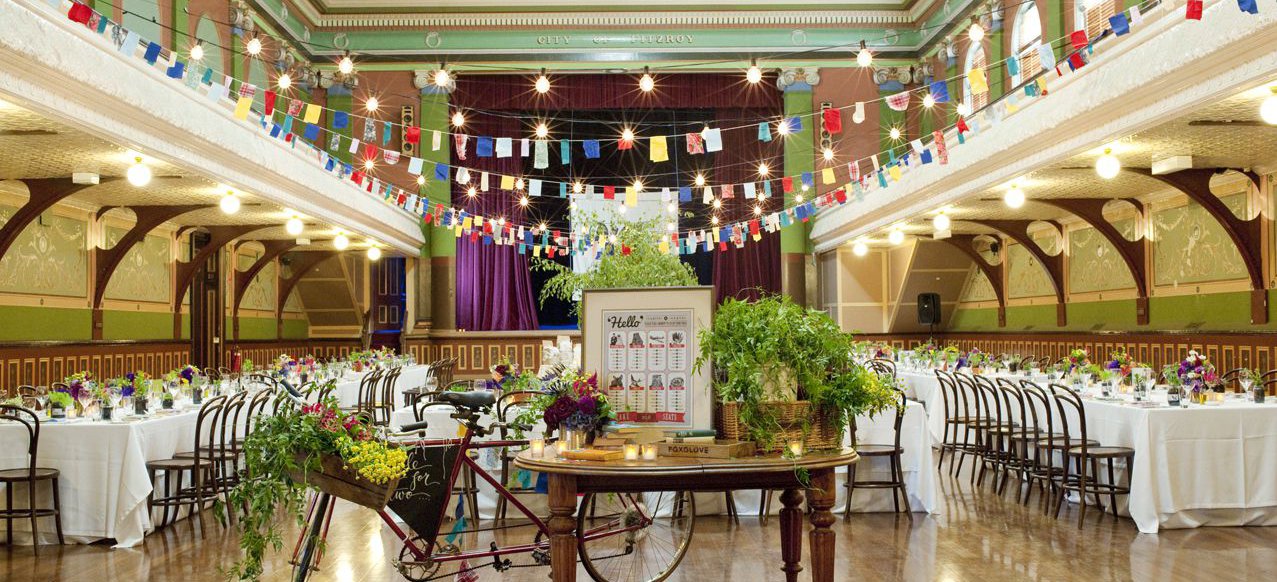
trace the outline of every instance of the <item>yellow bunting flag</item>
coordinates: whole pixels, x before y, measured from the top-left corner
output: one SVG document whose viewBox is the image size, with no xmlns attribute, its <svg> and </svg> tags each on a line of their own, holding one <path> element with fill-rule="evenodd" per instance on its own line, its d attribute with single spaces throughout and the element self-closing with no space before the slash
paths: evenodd
<svg viewBox="0 0 1277 582">
<path fill-rule="evenodd" d="M 898 182 L 901 178 L 902 171 L 900 166 L 897 164 L 889 167 L 888 170 L 893 182 Z"/>
<path fill-rule="evenodd" d="M 649 141 L 650 147 L 650 159 L 654 162 L 663 162 L 668 160 L 667 140 L 665 136 L 652 136 Z"/>
<path fill-rule="evenodd" d="M 625 189 L 625 205 L 629 207 L 636 207 L 638 200 L 638 191 L 632 186 L 627 186 Z"/>
<path fill-rule="evenodd" d="M 303 122 L 310 124 L 315 124 L 319 122 L 320 117 L 322 110 L 322 108 L 314 104 L 307 103 L 303 118 Z"/>
<path fill-rule="evenodd" d="M 984 68 L 974 68 L 968 74 L 968 78 L 972 94 L 982 94 L 988 92 L 988 86 Z"/>
<path fill-rule="evenodd" d="M 462 226 L 462 230 L 471 230 L 473 223 L 473 217 L 467 216 L 463 219 Z"/>
<path fill-rule="evenodd" d="M 253 101 L 252 97 L 240 97 L 237 102 L 234 112 L 234 117 L 239 120 L 245 120 L 247 117 L 252 105 Z"/>
<path fill-rule="evenodd" d="M 534 257 L 540 257 L 541 253 L 541 248 L 543 248 L 539 245 L 534 245 L 532 248 Z"/>
<path fill-rule="evenodd" d="M 500 189 L 505 190 L 513 190 L 514 188 L 515 180 L 513 176 L 506 175 L 502 175 L 500 179 Z"/>
<path fill-rule="evenodd" d="M 835 183 L 836 179 L 833 169 L 831 167 L 827 167 L 822 170 L 821 174 L 822 178 L 822 184 L 827 185 Z"/>
</svg>

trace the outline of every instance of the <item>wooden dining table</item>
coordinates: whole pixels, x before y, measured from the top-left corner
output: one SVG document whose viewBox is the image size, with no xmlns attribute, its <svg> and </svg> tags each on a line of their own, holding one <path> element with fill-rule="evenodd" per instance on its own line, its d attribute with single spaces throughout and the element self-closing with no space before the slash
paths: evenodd
<svg viewBox="0 0 1277 582">
<path fill-rule="evenodd" d="M 583 461 L 553 457 L 535 458 L 526 450 L 515 459 L 516 467 L 548 474 L 550 521 L 551 577 L 554 582 L 572 582 L 576 580 L 577 542 L 575 529 L 578 493 L 639 493 L 657 491 L 715 492 L 743 489 L 781 489 L 780 540 L 781 568 L 788 582 L 796 582 L 801 571 L 803 502 L 805 493 L 810 510 L 811 578 L 814 582 L 834 582 L 835 534 L 831 527 L 836 519 L 831 511 L 836 499 L 835 468 L 858 462 L 855 450 L 846 448 L 838 451 L 808 453 L 798 458 L 786 458 L 776 455 L 731 459 L 714 459 L 663 457 L 648 461 Z M 806 473 L 805 483 L 799 476 Z"/>
</svg>

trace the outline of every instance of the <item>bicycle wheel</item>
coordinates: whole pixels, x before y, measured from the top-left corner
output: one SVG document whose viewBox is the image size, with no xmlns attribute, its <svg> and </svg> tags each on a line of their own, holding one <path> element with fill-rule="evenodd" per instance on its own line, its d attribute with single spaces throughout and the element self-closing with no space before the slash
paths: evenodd
<svg viewBox="0 0 1277 582">
<path fill-rule="evenodd" d="M 578 550 L 582 564 L 593 579 L 602 582 L 658 582 L 666 579 L 675 569 L 687 551 L 693 533 L 695 510 L 693 495 L 688 492 L 655 492 L 642 494 L 599 493 L 584 495 L 578 514 Z M 629 531 L 622 531 L 633 526 L 641 526 Z M 645 517 L 651 522 L 642 526 Z"/>
<path fill-rule="evenodd" d="M 312 520 L 308 525 L 308 531 L 304 534 L 303 543 L 294 566 L 293 575 L 293 582 L 304 582 L 314 569 L 311 563 L 315 556 L 329 506 L 332 501 L 331 496 L 325 493 L 319 493 L 317 498 Z"/>
</svg>

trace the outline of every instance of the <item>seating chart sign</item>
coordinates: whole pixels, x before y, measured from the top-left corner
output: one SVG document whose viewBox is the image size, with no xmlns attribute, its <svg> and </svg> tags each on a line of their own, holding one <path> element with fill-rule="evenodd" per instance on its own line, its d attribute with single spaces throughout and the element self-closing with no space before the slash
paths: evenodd
<svg viewBox="0 0 1277 582">
<path fill-rule="evenodd" d="M 675 428 L 712 428 L 709 362 L 694 373 L 693 368 L 698 351 L 697 333 L 712 324 L 714 299 L 712 287 L 683 287 L 677 288 L 613 289 L 585 291 L 582 300 L 582 326 L 583 362 L 585 370 L 597 373 L 619 422 L 660 431 Z"/>
<path fill-rule="evenodd" d="M 607 339 L 605 364 L 600 376 L 606 383 L 608 397 L 620 422 L 639 424 L 660 423 L 686 424 L 688 417 L 688 375 L 693 357 L 688 339 L 692 333 L 692 310 L 606 310 L 602 311 L 603 329 Z"/>
</svg>

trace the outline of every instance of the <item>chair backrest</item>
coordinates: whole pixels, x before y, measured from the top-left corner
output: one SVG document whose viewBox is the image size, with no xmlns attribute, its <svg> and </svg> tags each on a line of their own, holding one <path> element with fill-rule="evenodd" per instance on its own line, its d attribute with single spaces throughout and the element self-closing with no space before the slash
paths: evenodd
<svg viewBox="0 0 1277 582">
<path fill-rule="evenodd" d="M 360 410 L 371 410 L 374 406 L 376 402 L 377 389 L 385 371 L 379 368 L 368 372 L 361 378 L 356 408 Z"/>
<path fill-rule="evenodd" d="M 38 445 L 40 433 L 40 424 L 39 417 L 32 411 L 24 407 L 11 405 L 0 405 L 0 421 L 9 421 L 20 423 L 28 432 L 28 442 L 27 453 L 29 460 L 28 468 L 29 472 L 29 478 L 34 479 L 35 469 L 37 465 Z M 13 439 L 8 439 L 5 444 L 10 448 L 14 443 Z"/>
<path fill-rule="evenodd" d="M 428 398 L 424 396 L 417 401 L 413 406 L 414 421 L 419 422 L 425 420 L 424 415 L 425 408 L 433 407 L 447 407 L 451 409 L 457 409 L 451 404 L 437 401 L 434 397 L 442 392 L 439 391 L 428 393 L 431 396 Z"/>
<path fill-rule="evenodd" d="M 1054 359 L 1052 356 L 1042 356 L 1038 361 L 1038 367 L 1042 369 L 1049 367 L 1052 363 Z"/>
<path fill-rule="evenodd" d="M 867 364 L 869 369 L 877 374 L 880 378 L 888 378 L 894 381 L 896 377 L 896 370 L 894 362 L 890 360 L 879 358 L 871 359 Z"/>
<path fill-rule="evenodd" d="M 502 393 L 494 403 L 494 409 L 499 427 L 499 433 L 502 440 L 508 440 L 509 429 L 505 424 L 518 414 L 510 414 L 521 408 L 526 408 L 529 401 L 533 398 L 546 394 L 538 391 L 512 391 Z"/>
<path fill-rule="evenodd" d="M 985 419 L 1001 424 L 1009 420 L 1005 415 L 1006 411 L 1000 398 L 999 390 L 990 379 L 984 376 L 974 374 L 969 377 L 976 389 L 975 393 L 978 399 L 980 408 Z"/>
<path fill-rule="evenodd" d="M 908 402 L 905 392 L 897 388 L 892 388 L 894 395 L 897 400 L 893 418 L 894 446 L 898 449 L 901 445 L 901 430 L 906 412 L 907 408 Z M 851 438 L 853 449 L 857 443 L 857 426 L 855 418 L 853 416 L 849 421 L 849 427 Z"/>
<path fill-rule="evenodd" d="M 1053 383 L 1048 386 L 1052 392 L 1057 407 L 1065 451 L 1074 446 L 1080 445 L 1083 459 L 1087 456 L 1087 430 L 1084 404 L 1078 394 L 1068 387 L 1060 384 Z M 1072 409 L 1076 415 L 1076 421 L 1071 428 L 1067 409 Z M 1073 441 L 1077 441 L 1077 445 L 1073 445 Z"/>
<path fill-rule="evenodd" d="M 438 386 L 445 386 L 451 383 L 454 379 L 455 367 L 458 358 L 452 357 L 441 359 L 436 376 Z"/>
<path fill-rule="evenodd" d="M 1003 409 L 1003 419 L 1008 422 L 1016 422 L 1021 428 L 1026 430 L 1033 428 L 1028 424 L 1029 416 L 1026 410 L 1026 403 L 1024 395 L 1020 387 L 1012 380 L 999 376 L 996 380 L 996 386 Z"/>
<path fill-rule="evenodd" d="M 1023 406 L 1026 412 L 1029 424 L 1024 425 L 1026 429 L 1035 429 L 1044 437 L 1051 436 L 1054 432 L 1053 396 L 1039 385 L 1029 380 L 1021 380 L 1020 384 Z"/>
<path fill-rule="evenodd" d="M 250 391 L 251 397 L 245 411 L 246 416 L 245 429 L 246 434 L 255 428 L 259 419 L 264 413 L 269 403 L 274 391 L 267 389 L 262 389 L 254 392 Z"/>
<path fill-rule="evenodd" d="M 248 400 L 249 393 L 245 390 L 228 395 L 221 415 L 220 426 L 220 444 L 223 450 L 230 450 L 239 451 L 236 440 L 247 433 L 244 429 L 247 419 L 245 419 L 245 424 L 241 424 L 240 420 L 243 416 Z"/>
<path fill-rule="evenodd" d="M 954 373 L 953 377 L 957 394 L 960 402 L 961 416 L 965 418 L 972 419 L 978 418 L 985 415 L 985 409 L 981 407 L 980 389 L 976 385 L 974 380 L 970 375 L 958 373 Z"/>
<path fill-rule="evenodd" d="M 203 457 L 204 451 L 201 451 L 201 447 L 206 447 L 210 451 L 217 448 L 221 431 L 218 430 L 218 424 L 228 396 L 220 395 L 208 399 L 204 401 L 198 413 L 194 443 L 194 456 L 197 462 Z"/>
<path fill-rule="evenodd" d="M 203 374 L 211 381 L 220 381 L 224 376 L 216 368 L 210 367 L 205 367 L 203 370 Z"/>
<path fill-rule="evenodd" d="M 1019 369 L 1024 370 L 1028 369 L 1037 364 L 1037 357 L 1031 354 L 1022 358 L 1019 363 Z"/>
<path fill-rule="evenodd" d="M 942 401 L 942 412 L 946 419 L 950 419 L 959 417 L 961 412 L 961 399 L 958 394 L 958 389 L 951 373 L 937 369 L 934 372 L 938 380 Z M 927 411 L 932 415 L 936 411 Z"/>
</svg>

